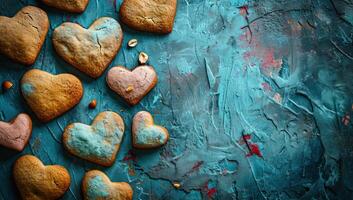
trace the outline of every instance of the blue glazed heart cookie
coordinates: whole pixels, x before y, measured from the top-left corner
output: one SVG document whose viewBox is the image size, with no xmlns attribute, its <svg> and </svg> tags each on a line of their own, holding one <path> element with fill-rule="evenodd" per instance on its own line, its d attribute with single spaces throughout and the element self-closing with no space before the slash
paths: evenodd
<svg viewBox="0 0 353 200">
<path fill-rule="evenodd" d="M 145 111 L 141 111 L 136 114 L 133 119 L 132 131 L 132 135 L 133 145 L 136 148 L 143 149 L 147 149 L 160 147 L 166 144 L 169 138 L 169 134 L 167 129 L 163 127 L 154 124 L 154 122 L 153 118 L 151 114 Z"/>
<path fill-rule="evenodd" d="M 82 188 L 84 200 L 96 200 L 100 199 L 109 200 L 132 200 L 133 195 L 133 191 L 131 187 L 128 183 L 124 182 L 111 182 L 109 178 L 102 172 L 97 170 L 93 170 L 86 173 L 83 179 L 82 184 Z"/>
<path fill-rule="evenodd" d="M 124 125 L 123 120 L 120 115 L 114 112 L 107 111 L 101 113 L 97 115 L 93 122 L 90 126 L 85 124 L 79 123 L 75 123 L 71 124 L 65 128 L 63 135 L 63 143 L 65 148 L 72 154 L 86 160 L 105 166 L 111 166 L 114 162 L 122 140 L 124 133 Z"/>
<path fill-rule="evenodd" d="M 93 78 L 98 78 L 110 64 L 120 49 L 123 38 L 123 33 L 119 23 L 115 19 L 108 17 L 103 17 L 98 19 L 87 29 L 84 28 L 78 24 L 69 22 L 64 23 L 55 29 L 53 33 L 53 44 L 56 51 L 64 60 L 86 74 Z"/>
</svg>

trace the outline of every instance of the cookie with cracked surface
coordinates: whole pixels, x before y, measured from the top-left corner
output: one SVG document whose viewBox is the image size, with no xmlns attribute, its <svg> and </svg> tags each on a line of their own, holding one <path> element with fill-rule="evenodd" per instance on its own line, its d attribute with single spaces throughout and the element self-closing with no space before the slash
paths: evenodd
<svg viewBox="0 0 353 200">
<path fill-rule="evenodd" d="M 86 74 L 93 78 L 99 78 L 112 61 L 120 49 L 123 38 L 123 33 L 119 23 L 115 19 L 107 17 L 103 17 L 98 19 L 87 29 L 75 23 L 67 22 L 61 25 L 54 30 L 52 39 L 56 52 L 67 62 Z"/>
<path fill-rule="evenodd" d="M 27 65 L 32 65 L 36 60 L 39 54 L 48 32 L 49 24 L 49 20 L 46 12 L 36 7 L 32 6 L 28 6 L 21 9 L 15 16 L 11 18 L 3 16 L 0 16 L 0 53 L 6 56 L 16 62 Z"/>
<path fill-rule="evenodd" d="M 24 113 L 21 113 L 15 118 L 8 123 L 6 122 L 0 121 L 0 145 L 17 151 L 21 151 L 24 149 L 28 142 L 32 132 L 32 122 L 31 117 Z"/>
<path fill-rule="evenodd" d="M 169 139 L 169 134 L 167 129 L 161 126 L 155 125 L 154 122 L 152 115 L 148 112 L 144 111 L 140 111 L 134 116 L 132 124 L 132 142 L 134 147 L 138 149 L 151 149 L 155 148 L 160 147 L 166 144 Z"/>
<path fill-rule="evenodd" d="M 65 11 L 75 13 L 82 13 L 86 8 L 89 2 L 89 0 L 42 0 L 42 2 L 49 6 Z"/>
<path fill-rule="evenodd" d="M 120 8 L 120 17 L 123 23 L 133 29 L 140 31 L 155 33 L 160 34 L 166 34 L 172 32 L 174 23 L 174 19 L 176 14 L 177 4 L 177 0 L 124 0 Z"/>
<path fill-rule="evenodd" d="M 47 72 L 40 70 L 36 69 L 32 69 L 25 73 L 21 80 L 21 88 L 22 94 L 25 100 L 29 106 L 34 112 L 40 121 L 47 122 L 61 115 L 69 110 L 79 103 L 82 97 L 83 93 L 83 87 L 81 82 L 78 78 L 73 75 L 69 74 L 65 74 L 53 75 Z"/>
<path fill-rule="evenodd" d="M 92 170 L 87 172 L 84 177 L 82 183 L 82 188 L 84 199 L 85 200 L 132 200 L 133 196 L 133 191 L 131 187 L 128 183 L 124 182 L 111 182 L 108 176 L 102 172 L 98 170 Z"/>
<path fill-rule="evenodd" d="M 37 157 L 30 155 L 24 155 L 17 160 L 14 165 L 13 170 L 13 174 L 16 185 L 20 192 L 22 199 L 27 200 L 52 200 L 59 199 L 68 189 L 70 185 L 71 180 L 70 176 L 68 172 L 64 167 L 57 165 L 51 165 L 45 166 Z"/>
<path fill-rule="evenodd" d="M 158 81 L 157 75 L 153 67 L 143 65 L 145 66 L 139 66 L 131 71 L 124 67 L 120 66 L 114 67 L 108 71 L 106 80 L 109 87 L 120 96 L 128 103 L 131 105 L 135 105 L 140 102 L 143 98 L 145 96 L 154 88 Z"/>
<path fill-rule="evenodd" d="M 71 124 L 65 128 L 63 135 L 63 142 L 65 149 L 74 155 L 81 158 L 95 163 L 101 165 L 105 166 L 109 166 L 113 165 L 120 147 L 123 137 L 125 128 L 123 120 L 118 113 L 109 111 L 99 113 L 94 120 L 91 125 L 88 125 L 80 123 L 75 123 Z"/>
</svg>

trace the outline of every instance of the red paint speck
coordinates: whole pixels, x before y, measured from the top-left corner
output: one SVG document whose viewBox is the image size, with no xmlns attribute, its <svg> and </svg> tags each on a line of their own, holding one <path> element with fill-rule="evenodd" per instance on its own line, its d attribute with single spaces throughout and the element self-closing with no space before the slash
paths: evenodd
<svg viewBox="0 0 353 200">
<path fill-rule="evenodd" d="M 193 165 L 192 170 L 193 171 L 198 170 L 203 163 L 203 161 L 198 161 Z"/>
<path fill-rule="evenodd" d="M 249 9 L 247 5 L 246 5 L 239 7 L 240 11 L 240 14 L 244 16 L 247 16 L 248 14 L 248 9 Z"/>
<path fill-rule="evenodd" d="M 267 91 L 271 91 L 272 90 L 270 85 L 267 83 L 263 83 L 261 84 L 264 90 Z"/>
<path fill-rule="evenodd" d="M 348 126 L 350 122 L 350 116 L 348 115 L 344 116 L 342 119 L 342 123 L 346 126 Z"/>
<path fill-rule="evenodd" d="M 213 197 L 213 195 L 217 192 L 216 188 L 210 188 L 212 189 L 208 189 L 207 194 L 207 195 L 209 198 Z"/>
<path fill-rule="evenodd" d="M 269 50 L 265 52 L 261 63 L 262 67 L 267 68 L 280 68 L 282 65 L 282 59 L 275 59 L 274 55 L 274 51 L 273 49 L 269 49 Z"/>
<path fill-rule="evenodd" d="M 257 156 L 262 158 L 263 157 L 261 152 L 260 151 L 260 150 L 257 144 L 255 144 L 249 143 L 250 151 L 246 156 L 249 157 L 253 155 L 257 155 Z"/>
<path fill-rule="evenodd" d="M 132 150 L 129 150 L 128 154 L 123 158 L 123 161 L 130 161 L 131 160 L 135 162 L 137 161 L 137 158 L 135 154 Z"/>
</svg>

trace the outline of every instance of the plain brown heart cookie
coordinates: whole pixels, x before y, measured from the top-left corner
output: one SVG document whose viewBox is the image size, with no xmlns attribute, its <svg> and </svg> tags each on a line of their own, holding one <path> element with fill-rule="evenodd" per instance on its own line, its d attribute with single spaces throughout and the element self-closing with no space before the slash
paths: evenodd
<svg viewBox="0 0 353 200">
<path fill-rule="evenodd" d="M 106 80 L 109 87 L 115 92 L 122 97 L 125 101 L 131 105 L 135 105 L 141 101 L 143 97 L 147 94 L 154 88 L 158 81 L 157 75 L 153 67 L 149 66 L 137 66 L 133 71 L 121 66 L 111 68 L 109 71 Z"/>
<path fill-rule="evenodd" d="M 107 111 L 105 112 L 101 112 L 94 120 L 91 125 L 87 125 L 80 123 L 75 123 L 71 124 L 65 128 L 63 135 L 63 143 L 65 148 L 72 154 L 86 160 L 105 166 L 111 166 L 114 162 L 121 143 L 123 138 L 125 128 L 123 120 L 120 115 L 114 112 Z"/>
<path fill-rule="evenodd" d="M 123 23 L 133 29 L 140 31 L 156 33 L 160 34 L 164 34 L 172 32 L 174 23 L 174 19 L 176 14 L 177 0 L 124 0 L 120 8 L 120 17 Z"/>
<path fill-rule="evenodd" d="M 102 172 L 97 170 L 92 170 L 87 172 L 84 177 L 82 183 L 82 188 L 84 200 L 99 200 L 97 199 L 104 200 L 132 200 L 133 195 L 133 191 L 131 187 L 128 183 L 124 182 L 111 182 L 109 178 Z"/>
<path fill-rule="evenodd" d="M 69 187 L 71 181 L 70 176 L 68 172 L 64 167 L 57 165 L 53 165 L 45 166 L 37 157 L 30 155 L 26 155 L 21 157 L 15 162 L 13 170 L 14 179 L 17 187 L 19 189 L 22 199 L 27 200 L 54 200 L 59 198 L 64 195 L 64 194 Z"/>
<path fill-rule="evenodd" d="M 107 17 L 97 19 L 88 29 L 86 29 L 75 23 L 68 22 L 64 23 L 55 29 L 53 33 L 53 43 L 56 51 L 65 61 L 74 66 L 81 71 L 94 78 L 101 76 L 104 71 L 112 61 L 120 49 L 123 38 L 123 33 L 119 23 L 115 19 Z"/>
<path fill-rule="evenodd" d="M 21 81 L 21 88 L 22 94 L 30 107 L 41 121 L 47 122 L 61 115 L 72 108 L 79 103 L 82 97 L 83 93 L 83 89 L 81 81 L 73 75 L 69 74 L 65 74 L 53 75 L 47 72 L 36 69 L 33 69 L 26 72 L 23 77 Z"/>
<path fill-rule="evenodd" d="M 21 113 L 14 119 L 10 122 L 9 123 L 0 121 L 0 145 L 4 146 L 5 147 L 19 151 L 21 151 L 25 148 L 26 144 L 27 144 L 32 132 L 32 120 L 27 114 Z"/>
<path fill-rule="evenodd" d="M 42 0 L 43 2 L 44 3 L 49 6 L 54 7 L 61 10 L 76 13 L 82 13 L 86 8 L 89 2 L 89 0 Z"/>
<path fill-rule="evenodd" d="M 167 129 L 163 127 L 154 124 L 154 122 L 153 118 L 151 114 L 145 111 L 140 111 L 134 116 L 132 126 L 132 139 L 133 145 L 135 148 L 142 149 L 148 149 L 160 147 L 166 144 L 169 138 L 169 134 Z"/>
<path fill-rule="evenodd" d="M 42 46 L 44 42 L 48 31 L 49 25 L 49 20 L 47 14 L 42 10 L 36 7 L 28 6 L 21 9 L 14 17 L 10 18 L 4 16 L 0 16 L 0 53 L 8 57 L 13 60 L 22 64 L 29 65 L 33 64 L 40 52 Z"/>
</svg>

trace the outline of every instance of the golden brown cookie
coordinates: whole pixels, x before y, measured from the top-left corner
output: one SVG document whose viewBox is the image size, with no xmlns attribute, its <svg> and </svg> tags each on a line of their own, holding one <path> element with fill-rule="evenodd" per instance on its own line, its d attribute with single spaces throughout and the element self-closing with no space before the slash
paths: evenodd
<svg viewBox="0 0 353 200">
<path fill-rule="evenodd" d="M 105 166 L 111 166 L 114 162 L 121 143 L 123 138 L 125 128 L 123 120 L 120 115 L 114 112 L 107 111 L 98 114 L 91 125 L 87 125 L 80 123 L 75 123 L 71 124 L 65 128 L 63 135 L 63 143 L 65 148 L 72 154 L 86 160 Z"/>
<path fill-rule="evenodd" d="M 86 8 L 89 2 L 89 0 L 42 0 L 43 2 L 44 3 L 49 6 L 54 7 L 61 10 L 74 13 L 82 13 Z"/>
<path fill-rule="evenodd" d="M 22 94 L 30 107 L 41 121 L 47 122 L 61 115 L 72 108 L 79 103 L 82 97 L 83 93 L 83 89 L 81 81 L 73 75 L 69 74 L 65 74 L 53 75 L 47 72 L 36 69 L 33 69 L 26 72 L 23 77 L 21 81 L 21 86 Z"/>
<path fill-rule="evenodd" d="M 161 34 L 166 34 L 172 32 L 174 23 L 174 19 L 176 14 L 177 4 L 177 0 L 124 0 L 120 8 L 120 17 L 123 23 L 133 29 L 140 31 L 156 33 Z"/>
<path fill-rule="evenodd" d="M 14 119 L 10 122 L 9 123 L 0 121 L 0 145 L 14 150 L 21 151 L 24 149 L 27 144 L 32 132 L 32 122 L 31 117 L 24 113 L 21 113 Z"/>
<path fill-rule="evenodd" d="M 87 172 L 84 177 L 82 183 L 82 188 L 84 200 L 132 200 L 133 195 L 133 191 L 131 187 L 128 183 L 124 182 L 111 182 L 109 178 L 102 172 L 97 170 L 92 170 Z"/>
<path fill-rule="evenodd" d="M 140 66 L 136 67 L 132 72 L 123 66 L 113 67 L 113 68 L 109 70 L 106 80 L 108 85 L 111 89 L 122 97 L 125 101 L 131 105 L 135 105 L 141 101 L 143 97 L 149 93 L 156 85 L 158 80 L 157 75 L 153 67 L 149 66 Z"/>
<path fill-rule="evenodd" d="M 37 157 L 30 155 L 24 155 L 17 160 L 14 165 L 13 172 L 14 178 L 16 185 L 20 192 L 22 199 L 27 200 L 54 200 L 59 198 L 64 195 L 64 194 L 69 187 L 71 181 L 70 176 L 68 172 L 64 167 L 57 165 L 51 165 L 45 166 Z"/>
<path fill-rule="evenodd" d="M 4 16 L 0 16 L 0 53 L 8 57 L 13 60 L 22 64 L 29 65 L 33 64 L 40 52 L 42 46 L 44 42 L 48 31 L 49 25 L 49 20 L 47 15 L 44 11 L 39 8 L 31 6 L 28 6 L 21 9 L 14 17 L 10 18 Z"/>
<path fill-rule="evenodd" d="M 154 122 L 153 118 L 151 114 L 145 111 L 140 111 L 134 116 L 132 124 L 132 139 L 133 145 L 135 148 L 142 149 L 148 149 L 160 147 L 166 144 L 169 138 L 169 134 L 167 129 L 163 127 L 154 124 Z"/>
<path fill-rule="evenodd" d="M 110 64 L 120 49 L 123 38 L 123 33 L 119 23 L 115 19 L 107 17 L 103 17 L 98 19 L 87 29 L 75 23 L 68 22 L 64 23 L 55 29 L 53 33 L 53 42 L 56 52 L 67 62 L 93 78 L 98 78 Z"/>
</svg>

